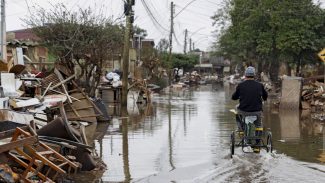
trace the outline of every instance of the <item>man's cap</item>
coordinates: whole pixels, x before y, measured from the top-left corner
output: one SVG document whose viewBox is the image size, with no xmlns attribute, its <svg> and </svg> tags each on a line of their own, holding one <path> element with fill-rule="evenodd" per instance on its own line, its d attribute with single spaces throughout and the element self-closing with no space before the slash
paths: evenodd
<svg viewBox="0 0 325 183">
<path fill-rule="evenodd" d="M 245 76 L 249 76 L 247 77 L 252 76 L 250 77 L 254 76 L 255 76 L 255 68 L 251 66 L 247 67 L 247 69 L 245 71 Z"/>
</svg>

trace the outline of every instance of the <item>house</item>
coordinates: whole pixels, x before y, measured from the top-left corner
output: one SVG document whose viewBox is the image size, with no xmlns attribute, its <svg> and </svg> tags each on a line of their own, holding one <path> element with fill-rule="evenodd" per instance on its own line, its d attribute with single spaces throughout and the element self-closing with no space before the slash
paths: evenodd
<svg viewBox="0 0 325 183">
<path fill-rule="evenodd" d="M 229 60 L 224 58 L 225 57 L 217 56 L 213 56 L 209 58 L 210 62 L 213 66 L 214 70 L 219 74 L 223 75 L 224 74 L 228 74 L 230 71 L 230 62 Z"/>
<path fill-rule="evenodd" d="M 19 30 L 11 31 L 7 32 L 7 57 L 9 62 L 12 58 L 14 64 L 27 64 L 32 67 L 30 69 L 42 70 L 48 64 L 54 64 L 48 62 L 49 55 L 48 50 L 47 48 L 39 44 L 39 38 L 33 33 L 31 29 L 21 29 L 23 30 Z"/>
</svg>

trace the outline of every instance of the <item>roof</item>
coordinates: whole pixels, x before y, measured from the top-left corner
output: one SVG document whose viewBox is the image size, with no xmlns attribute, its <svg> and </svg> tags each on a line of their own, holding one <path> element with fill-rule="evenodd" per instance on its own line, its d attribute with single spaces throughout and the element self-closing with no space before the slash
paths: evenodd
<svg viewBox="0 0 325 183">
<path fill-rule="evenodd" d="M 155 43 L 153 39 L 143 39 L 142 41 L 141 39 L 142 45 L 149 45 L 153 47 L 155 46 Z"/>
<path fill-rule="evenodd" d="M 193 67 L 197 68 L 211 68 L 214 66 L 211 64 L 198 64 Z"/>
<path fill-rule="evenodd" d="M 39 36 L 38 38 L 32 31 L 32 29 L 19 29 L 21 30 L 8 31 L 7 34 L 7 39 L 10 40 L 14 39 L 21 40 L 35 40 L 33 41 L 39 40 Z"/>
<path fill-rule="evenodd" d="M 10 46 L 10 45 L 21 46 L 35 46 L 39 45 L 39 43 L 35 41 L 27 40 L 20 40 L 15 39 L 7 41 L 7 45 Z"/>
</svg>

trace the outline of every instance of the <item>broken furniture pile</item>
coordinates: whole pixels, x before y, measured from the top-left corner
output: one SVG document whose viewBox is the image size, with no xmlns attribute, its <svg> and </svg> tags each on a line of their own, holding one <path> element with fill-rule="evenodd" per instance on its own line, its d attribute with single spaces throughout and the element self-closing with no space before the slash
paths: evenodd
<svg viewBox="0 0 325 183">
<path fill-rule="evenodd" d="M 148 88 L 148 84 L 147 84 L 146 80 L 138 79 L 134 79 L 132 84 L 128 87 L 129 93 L 128 91 L 128 95 L 136 93 L 137 99 L 136 98 L 137 103 L 150 103 L 151 101 L 151 96 L 152 92 L 150 88 Z"/>
<path fill-rule="evenodd" d="M 312 113 L 313 111 L 312 118 L 317 119 L 322 121 L 325 120 L 325 84 L 317 81 L 315 82 L 308 82 L 305 84 L 303 86 L 301 97 L 302 101 L 301 102 L 301 106 L 303 110 L 311 110 Z"/>
<path fill-rule="evenodd" d="M 320 82 L 316 82 L 308 82 L 307 84 L 303 85 L 302 94 L 301 93 L 302 99 L 302 109 L 313 109 L 313 111 L 325 111 L 325 84 Z"/>
<path fill-rule="evenodd" d="M 200 79 L 201 81 L 201 75 L 196 71 L 194 71 L 190 73 L 185 73 L 185 74 L 180 80 L 186 84 L 191 85 L 195 85 L 199 84 Z"/>
<path fill-rule="evenodd" d="M 75 173 L 80 168 L 80 164 L 71 156 L 60 154 L 62 153 L 61 148 L 64 146 L 54 146 L 38 139 L 36 131 L 30 125 L 26 128 L 18 128 L 0 133 L 0 139 L 6 139 L 10 141 L 1 145 L 0 146 L 0 151 L 2 159 L 6 159 L 6 165 L 2 164 L 10 174 L 5 176 L 0 175 L 1 179 L 5 182 L 18 182 L 19 179 L 24 181 L 22 182 L 35 182 L 33 181 L 41 182 L 56 182 L 59 180 L 63 180 L 67 175 Z"/>
<path fill-rule="evenodd" d="M 26 182 L 33 182 L 36 180 L 39 182 L 56 182 L 79 170 L 88 171 L 98 168 L 97 163 L 92 155 L 94 151 L 93 144 L 93 134 L 90 130 L 99 121 L 105 121 L 109 120 L 105 106 L 99 99 L 93 100 L 80 88 L 75 80 L 76 75 L 69 73 L 65 67 L 59 65 L 54 68 L 52 73 L 43 78 L 39 78 L 26 74 L 1 73 L 1 83 L 0 92 L 1 96 L 0 123 L 0 172 L 4 170 L 8 171 L 5 177 L 0 173 L 0 181 L 2 179 L 18 177 Z M 13 170 L 9 170 L 8 166 Z"/>
</svg>

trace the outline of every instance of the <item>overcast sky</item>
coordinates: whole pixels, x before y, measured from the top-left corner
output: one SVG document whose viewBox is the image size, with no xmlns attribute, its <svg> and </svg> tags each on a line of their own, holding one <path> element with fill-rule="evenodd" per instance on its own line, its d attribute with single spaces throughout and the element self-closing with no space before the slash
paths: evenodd
<svg viewBox="0 0 325 183">
<path fill-rule="evenodd" d="M 207 51 L 214 40 L 213 33 L 215 29 L 212 25 L 212 21 L 210 17 L 214 14 L 214 12 L 222 6 L 222 0 L 173 0 L 175 6 L 175 14 L 178 14 L 175 18 L 175 23 L 174 27 L 177 40 L 174 39 L 174 51 L 179 52 L 183 52 L 185 29 L 188 29 L 190 35 L 195 44 L 195 47 Z M 26 27 L 21 19 L 29 15 L 29 10 L 33 12 L 33 6 L 50 7 L 50 4 L 63 3 L 71 10 L 75 10 L 80 7 L 85 8 L 89 6 L 97 8 L 103 7 L 102 11 L 106 16 L 110 16 L 114 19 L 117 19 L 123 15 L 123 0 L 6 0 L 7 31 L 26 28 Z M 136 0 L 136 4 L 134 8 L 135 14 L 135 24 L 148 31 L 148 38 L 155 39 L 156 45 L 161 38 L 168 38 L 168 32 L 170 25 L 170 6 L 171 0 Z M 143 1 L 145 1 L 154 16 L 159 24 L 154 21 L 148 14 L 144 7 Z M 187 5 L 189 6 L 179 14 L 178 13 Z M 325 0 L 318 0 L 322 2 L 324 8 Z"/>
</svg>

